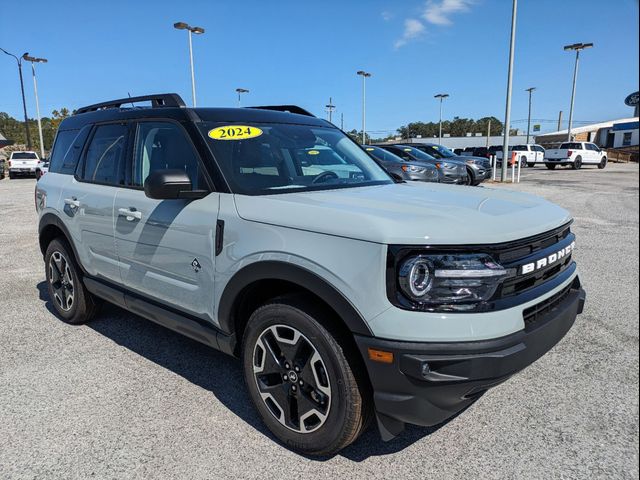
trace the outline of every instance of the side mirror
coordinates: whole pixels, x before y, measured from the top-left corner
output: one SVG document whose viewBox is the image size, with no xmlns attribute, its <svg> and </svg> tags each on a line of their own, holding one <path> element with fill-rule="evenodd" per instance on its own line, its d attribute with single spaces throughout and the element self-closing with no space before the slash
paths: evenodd
<svg viewBox="0 0 640 480">
<path fill-rule="evenodd" d="M 192 190 L 192 183 L 188 176 L 183 170 L 175 169 L 164 169 L 155 171 L 148 175 L 144 183 L 144 190 L 146 196 L 153 199 L 164 200 L 184 198 L 193 199 L 198 198 L 202 198 L 209 193 L 204 190 Z"/>
</svg>

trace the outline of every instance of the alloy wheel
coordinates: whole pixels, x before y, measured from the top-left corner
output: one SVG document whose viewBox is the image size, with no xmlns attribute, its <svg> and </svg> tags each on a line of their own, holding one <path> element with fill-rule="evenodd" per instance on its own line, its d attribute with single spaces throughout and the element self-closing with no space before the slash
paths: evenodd
<svg viewBox="0 0 640 480">
<path fill-rule="evenodd" d="M 332 397 L 331 384 L 325 363 L 318 351 L 311 341 L 295 328 L 285 325 L 273 325 L 266 328 L 259 336 L 254 347 L 252 361 L 254 378 L 261 398 L 269 411 L 283 426 L 295 432 L 305 434 L 315 431 L 325 423 L 330 410 Z"/>
<path fill-rule="evenodd" d="M 69 311 L 72 307 L 74 303 L 74 283 L 70 265 L 68 261 L 61 252 L 56 251 L 50 256 L 49 265 L 49 281 L 52 288 L 54 300 L 63 311 Z"/>
</svg>

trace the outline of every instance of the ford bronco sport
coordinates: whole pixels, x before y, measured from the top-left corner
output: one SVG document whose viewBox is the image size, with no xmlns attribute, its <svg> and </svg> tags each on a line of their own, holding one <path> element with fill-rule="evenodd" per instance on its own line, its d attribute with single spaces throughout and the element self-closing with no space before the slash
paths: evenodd
<svg viewBox="0 0 640 480">
<path fill-rule="evenodd" d="M 106 300 L 242 360 L 248 393 L 266 425 L 285 445 L 307 454 L 332 454 L 353 442 L 374 417 L 384 440 L 399 434 L 406 423 L 429 426 L 445 421 L 478 399 L 483 393 L 529 365 L 559 342 L 582 310 L 585 298 L 572 257 L 575 242 L 570 215 L 558 206 L 527 194 L 420 182 L 395 182 L 363 149 L 333 125 L 295 106 L 243 108 L 187 108 L 176 94 L 165 94 L 111 101 L 82 108 L 59 125 L 49 171 L 36 185 L 35 200 L 39 216 L 39 237 L 51 301 L 61 319 L 75 325 L 95 316 L 101 300 Z M 151 101 L 151 107 L 123 108 L 125 104 Z"/>
</svg>

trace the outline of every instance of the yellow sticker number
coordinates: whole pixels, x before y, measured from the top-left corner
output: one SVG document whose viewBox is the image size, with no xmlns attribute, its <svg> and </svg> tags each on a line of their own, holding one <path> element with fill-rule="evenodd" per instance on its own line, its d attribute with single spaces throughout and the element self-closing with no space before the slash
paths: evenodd
<svg viewBox="0 0 640 480">
<path fill-rule="evenodd" d="M 317 150 L 310 150 L 306 153 L 308 153 L 308 155 L 318 155 L 321 153 Z"/>
<path fill-rule="evenodd" d="M 366 151 L 373 151 L 376 149 L 372 148 L 368 147 L 370 148 L 366 148 Z"/>
<path fill-rule="evenodd" d="M 216 140 L 242 140 L 254 138 L 262 135 L 263 131 L 259 128 L 251 126 L 241 125 L 226 125 L 228 126 L 223 126 L 213 129 L 208 132 L 209 137 Z"/>
</svg>

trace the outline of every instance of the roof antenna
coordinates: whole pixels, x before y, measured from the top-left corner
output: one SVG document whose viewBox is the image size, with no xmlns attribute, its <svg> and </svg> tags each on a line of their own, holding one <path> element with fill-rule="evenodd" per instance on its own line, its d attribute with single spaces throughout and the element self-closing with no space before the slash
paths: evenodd
<svg viewBox="0 0 640 480">
<path fill-rule="evenodd" d="M 132 98 L 129 92 L 127 92 L 129 98 Z M 133 102 L 131 102 L 132 107 L 135 108 L 135 106 Z"/>
</svg>

